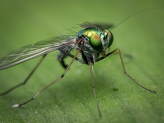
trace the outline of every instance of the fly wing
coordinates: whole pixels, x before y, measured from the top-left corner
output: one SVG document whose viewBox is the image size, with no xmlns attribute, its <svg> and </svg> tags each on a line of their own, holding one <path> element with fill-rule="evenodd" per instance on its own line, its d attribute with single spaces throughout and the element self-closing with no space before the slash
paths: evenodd
<svg viewBox="0 0 164 123">
<path fill-rule="evenodd" d="M 113 28 L 114 25 L 109 23 L 96 23 L 92 22 L 94 23 L 90 22 L 85 22 L 81 24 L 80 23 L 80 27 L 85 28 L 91 28 L 95 27 L 103 30 L 106 29 Z"/>
<path fill-rule="evenodd" d="M 48 53 L 59 49 L 60 48 L 67 46 L 71 46 L 72 44 L 72 47 L 75 43 L 76 38 L 75 37 L 67 36 L 59 36 L 61 37 L 57 37 L 53 39 L 45 41 L 40 41 L 32 45 L 28 45 L 21 48 L 17 50 L 12 52 L 5 56 L 1 58 L 0 59 L 0 70 L 8 68 L 16 65 L 20 63 L 24 62 L 28 60 Z"/>
</svg>

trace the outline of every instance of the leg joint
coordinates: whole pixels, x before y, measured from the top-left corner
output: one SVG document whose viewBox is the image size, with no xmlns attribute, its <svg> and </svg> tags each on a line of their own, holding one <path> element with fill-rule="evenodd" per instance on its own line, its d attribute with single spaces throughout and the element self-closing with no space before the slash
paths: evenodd
<svg viewBox="0 0 164 123">
<path fill-rule="evenodd" d="M 62 78 L 66 75 L 64 74 L 62 74 L 61 77 Z"/>
</svg>

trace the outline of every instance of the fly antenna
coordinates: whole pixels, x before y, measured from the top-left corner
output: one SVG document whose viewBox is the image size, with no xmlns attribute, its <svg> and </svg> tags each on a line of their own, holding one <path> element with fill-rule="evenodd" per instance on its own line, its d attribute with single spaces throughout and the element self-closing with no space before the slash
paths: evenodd
<svg viewBox="0 0 164 123">
<path fill-rule="evenodd" d="M 117 24 L 115 25 L 113 29 L 117 28 L 118 27 L 129 20 L 130 19 L 136 16 L 141 14 L 142 13 L 147 11 L 150 10 L 163 9 L 162 7 L 160 8 L 145 8 L 138 11 L 134 14 L 132 14 L 123 19 Z"/>
</svg>

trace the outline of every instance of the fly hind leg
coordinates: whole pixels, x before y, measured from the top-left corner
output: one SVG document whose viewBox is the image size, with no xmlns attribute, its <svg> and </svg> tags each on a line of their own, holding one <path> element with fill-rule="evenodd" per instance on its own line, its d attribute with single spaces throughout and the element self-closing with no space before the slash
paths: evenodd
<svg viewBox="0 0 164 123">
<path fill-rule="evenodd" d="M 6 95 L 7 94 L 22 86 L 26 84 L 27 84 L 28 81 L 32 76 L 37 69 L 43 61 L 47 55 L 48 54 L 44 54 L 42 57 L 32 70 L 28 75 L 23 82 L 19 83 L 16 85 L 1 93 L 0 92 L 0 96 Z"/>
<path fill-rule="evenodd" d="M 45 86 L 39 89 L 32 97 L 27 100 L 25 100 L 24 102 L 17 104 L 15 104 L 11 107 L 15 108 L 18 108 L 23 106 L 27 104 L 35 99 L 37 98 L 35 97 L 37 97 L 51 86 L 60 81 L 64 78 L 65 74 L 70 70 L 70 68 L 74 61 L 76 56 L 80 53 L 78 51 L 75 56 L 68 65 L 68 67 L 64 70 L 63 74 L 62 74 L 56 79 Z"/>
</svg>

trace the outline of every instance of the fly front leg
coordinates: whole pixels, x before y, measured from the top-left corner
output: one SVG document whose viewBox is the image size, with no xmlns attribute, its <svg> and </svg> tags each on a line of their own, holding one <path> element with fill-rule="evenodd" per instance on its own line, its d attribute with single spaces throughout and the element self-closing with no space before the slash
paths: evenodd
<svg viewBox="0 0 164 123">
<path fill-rule="evenodd" d="M 118 49 L 116 49 L 108 53 L 104 56 L 100 57 L 96 59 L 96 62 L 100 61 L 111 55 L 112 55 L 117 52 Z"/>
<path fill-rule="evenodd" d="M 95 99 L 98 113 L 100 118 L 102 117 L 102 115 L 101 110 L 99 105 L 99 101 L 97 97 L 96 88 L 96 77 L 95 72 L 93 68 L 93 64 L 91 63 L 89 64 L 90 68 L 90 71 L 92 79 L 92 83 L 91 84 L 92 88 L 92 92 L 93 96 Z"/>
<path fill-rule="evenodd" d="M 127 72 L 123 59 L 122 54 L 120 50 L 121 49 L 116 49 L 110 52 L 104 56 L 96 59 L 96 61 L 98 61 L 102 60 L 107 57 L 113 54 L 118 54 L 120 59 L 124 74 L 135 83 L 139 86 L 147 91 L 151 92 L 152 93 L 156 93 L 156 91 L 149 89 L 145 87 L 141 84 L 132 76 Z"/>
</svg>

